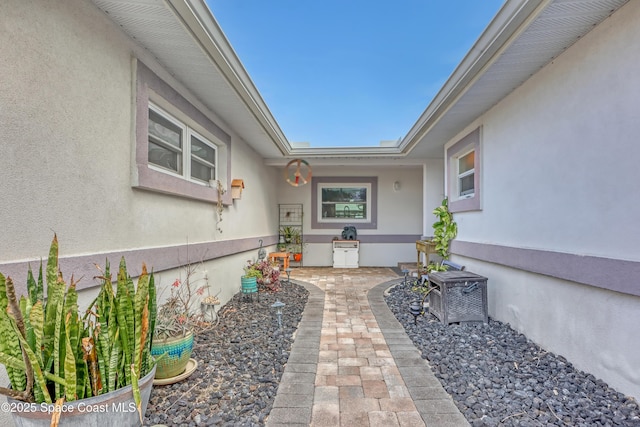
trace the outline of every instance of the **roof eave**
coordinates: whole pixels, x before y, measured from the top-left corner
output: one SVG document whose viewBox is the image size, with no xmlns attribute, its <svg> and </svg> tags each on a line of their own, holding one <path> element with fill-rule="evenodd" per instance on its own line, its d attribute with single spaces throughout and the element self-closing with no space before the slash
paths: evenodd
<svg viewBox="0 0 640 427">
<path fill-rule="evenodd" d="M 512 42 L 544 8 L 552 0 L 520 0 L 506 2 L 460 63 L 440 90 L 399 144 L 399 150 L 406 154 L 411 151 L 469 88 Z"/>
<path fill-rule="evenodd" d="M 167 0 L 183 23 L 192 33 L 194 37 L 208 54 L 255 118 L 278 149 L 283 155 L 291 151 L 291 146 L 238 57 L 204 0 Z"/>
</svg>

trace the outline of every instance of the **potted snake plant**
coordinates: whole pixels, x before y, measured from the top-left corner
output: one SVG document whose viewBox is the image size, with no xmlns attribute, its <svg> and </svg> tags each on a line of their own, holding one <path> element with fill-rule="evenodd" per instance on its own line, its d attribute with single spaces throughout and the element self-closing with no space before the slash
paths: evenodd
<svg viewBox="0 0 640 427">
<path fill-rule="evenodd" d="M 0 393 L 7 395 L 13 418 L 18 426 L 55 426 L 61 421 L 75 425 L 101 425 L 100 417 L 108 416 L 112 425 L 130 426 L 141 425 L 153 382 L 155 363 L 150 351 L 155 318 L 155 288 L 153 274 L 148 274 L 144 265 L 136 287 L 127 272 L 124 257 L 120 262 L 115 293 L 108 262 L 102 274 L 100 292 L 82 317 L 78 311 L 76 283 L 72 276 L 67 286 L 58 265 L 58 241 L 54 235 L 44 275 L 41 263 L 37 280 L 29 268 L 27 276 L 27 296 L 16 297 L 13 280 L 0 274 L 0 362 L 6 367 L 11 387 L 0 387 Z M 47 285 L 44 299 L 44 281 Z"/>
</svg>

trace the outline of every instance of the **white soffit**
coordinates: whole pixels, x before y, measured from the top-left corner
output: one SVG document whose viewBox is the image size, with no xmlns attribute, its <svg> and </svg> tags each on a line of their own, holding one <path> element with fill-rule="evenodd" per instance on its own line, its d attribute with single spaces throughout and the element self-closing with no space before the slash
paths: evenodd
<svg viewBox="0 0 640 427">
<path fill-rule="evenodd" d="M 289 148 L 289 144 L 224 36 L 203 1 L 174 0 L 91 0 L 136 43 L 149 52 L 166 70 L 186 87 L 205 105 L 223 119 L 227 125 L 264 157 L 278 157 Z"/>
<path fill-rule="evenodd" d="M 429 109 L 434 107 L 432 103 L 402 142 L 413 157 L 442 157 L 442 146 L 466 126 L 501 100 L 627 2 L 629 0 L 556 0 L 549 3 L 520 35 L 489 64 L 463 92 L 457 99 L 452 99 L 449 108 L 439 117 L 429 116 Z"/>
<path fill-rule="evenodd" d="M 292 149 L 212 16 L 203 0 L 91 0 L 136 42 L 157 59 L 159 63 L 223 120 L 271 164 L 282 163 L 284 157 L 300 156 L 335 162 L 340 158 L 358 163 L 387 157 L 394 163 L 402 158 L 442 158 L 442 146 L 470 123 L 497 103 L 629 0 L 508 0 L 476 44 L 402 141 L 398 147 L 304 148 Z M 500 22 L 502 12 L 519 8 L 521 23 Z M 492 39 L 482 40 L 492 31 L 496 32 Z M 473 69 L 484 61 L 485 65 L 479 69 Z"/>
</svg>

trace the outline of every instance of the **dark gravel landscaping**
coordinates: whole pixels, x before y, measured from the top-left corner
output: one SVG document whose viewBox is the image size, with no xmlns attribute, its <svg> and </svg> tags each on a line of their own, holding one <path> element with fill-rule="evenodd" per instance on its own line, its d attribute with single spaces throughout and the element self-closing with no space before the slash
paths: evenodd
<svg viewBox="0 0 640 427">
<path fill-rule="evenodd" d="M 489 324 L 475 323 L 443 325 L 432 315 L 420 316 L 414 326 L 414 318 L 408 311 L 409 302 L 419 297 L 408 285 L 400 284 L 389 291 L 386 302 L 418 349 L 429 362 L 436 376 L 453 399 L 461 412 L 473 426 L 640 426 L 640 410 L 635 400 L 615 391 L 602 381 L 573 367 L 566 359 L 542 349 L 522 335 L 501 322 L 490 320 Z"/>
<path fill-rule="evenodd" d="M 295 331 L 307 301 L 308 291 L 299 285 L 284 285 L 278 293 L 260 293 L 258 300 L 254 294 L 253 302 L 246 301 L 239 293 L 220 310 L 217 325 L 204 333 L 198 334 L 192 357 L 199 363 L 196 371 L 188 378 L 172 385 L 154 386 L 145 417 L 145 425 L 163 424 L 169 426 L 261 426 L 270 412 L 283 371 L 288 358 Z M 277 299 L 285 303 L 282 330 L 279 329 L 277 319 L 271 306 Z"/>
<path fill-rule="evenodd" d="M 492 320 L 488 324 L 476 323 L 443 325 L 434 316 L 419 316 L 416 326 L 407 304 L 418 297 L 407 285 L 399 284 L 388 292 L 386 302 L 418 349 L 429 362 L 436 376 L 472 426 L 640 426 L 640 410 L 636 401 L 617 392 L 592 375 L 577 370 L 564 358 L 544 350 L 505 324 Z M 270 411 L 308 295 L 303 287 L 291 283 L 277 293 L 260 293 L 260 301 L 247 302 L 239 293 L 220 310 L 218 324 L 210 330 L 197 336 L 193 357 L 198 361 L 198 369 L 188 378 L 174 385 L 154 386 L 145 418 L 145 425 L 190 426 L 262 426 Z M 282 331 L 279 327 L 271 307 L 276 298 L 286 304 Z"/>
</svg>

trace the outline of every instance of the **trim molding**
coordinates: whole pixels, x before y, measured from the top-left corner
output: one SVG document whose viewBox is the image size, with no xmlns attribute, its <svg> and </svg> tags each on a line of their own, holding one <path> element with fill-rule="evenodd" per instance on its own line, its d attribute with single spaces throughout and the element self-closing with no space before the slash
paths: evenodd
<svg viewBox="0 0 640 427">
<path fill-rule="evenodd" d="M 311 188 L 311 229 L 337 229 L 342 230 L 347 225 L 355 225 L 357 229 L 377 229 L 377 211 L 378 189 L 378 177 L 358 177 L 360 176 L 336 177 L 332 176 L 326 177 L 312 177 Z M 319 222 L 318 213 L 318 184 L 323 184 L 326 183 L 365 183 L 371 185 L 371 194 L 369 195 L 368 206 L 371 216 L 369 222 L 351 222 L 347 221 L 341 222 Z"/>
<path fill-rule="evenodd" d="M 366 234 L 368 235 L 358 234 L 358 240 L 362 243 L 387 244 L 404 244 L 409 243 L 416 244 L 414 243 L 422 237 L 419 234 L 413 235 L 374 235 Z M 332 243 L 334 235 L 306 234 L 304 236 L 304 243 L 317 244 Z M 338 237 L 340 237 L 341 231 L 338 232 Z"/>
<path fill-rule="evenodd" d="M 549 276 L 631 295 L 640 296 L 640 262 L 543 250 L 520 248 L 455 240 L 451 244 L 451 250 L 453 254 L 506 266 L 525 271 Z"/>
<path fill-rule="evenodd" d="M 272 235 L 231 240 L 184 244 L 171 246 L 108 252 L 59 258 L 60 271 L 69 279 L 72 273 L 76 279 L 81 278 L 77 286 L 78 290 L 91 288 L 99 284 L 92 279 L 100 273 L 94 265 L 105 266 L 105 260 L 109 261 L 112 271 L 116 271 L 121 258 L 125 257 L 128 273 L 133 277 L 139 276 L 143 262 L 147 263 L 148 269 L 157 272 L 180 267 L 187 263 L 187 250 L 189 260 L 206 261 L 258 249 L 260 238 L 263 242 L 263 246 L 267 247 L 277 244 L 278 236 Z M 0 264 L 0 271 L 4 275 L 13 277 L 17 293 L 26 295 L 26 281 L 29 264 L 37 277 L 40 260 L 35 260 Z M 43 269 L 46 268 L 46 259 L 43 259 Z"/>
</svg>

